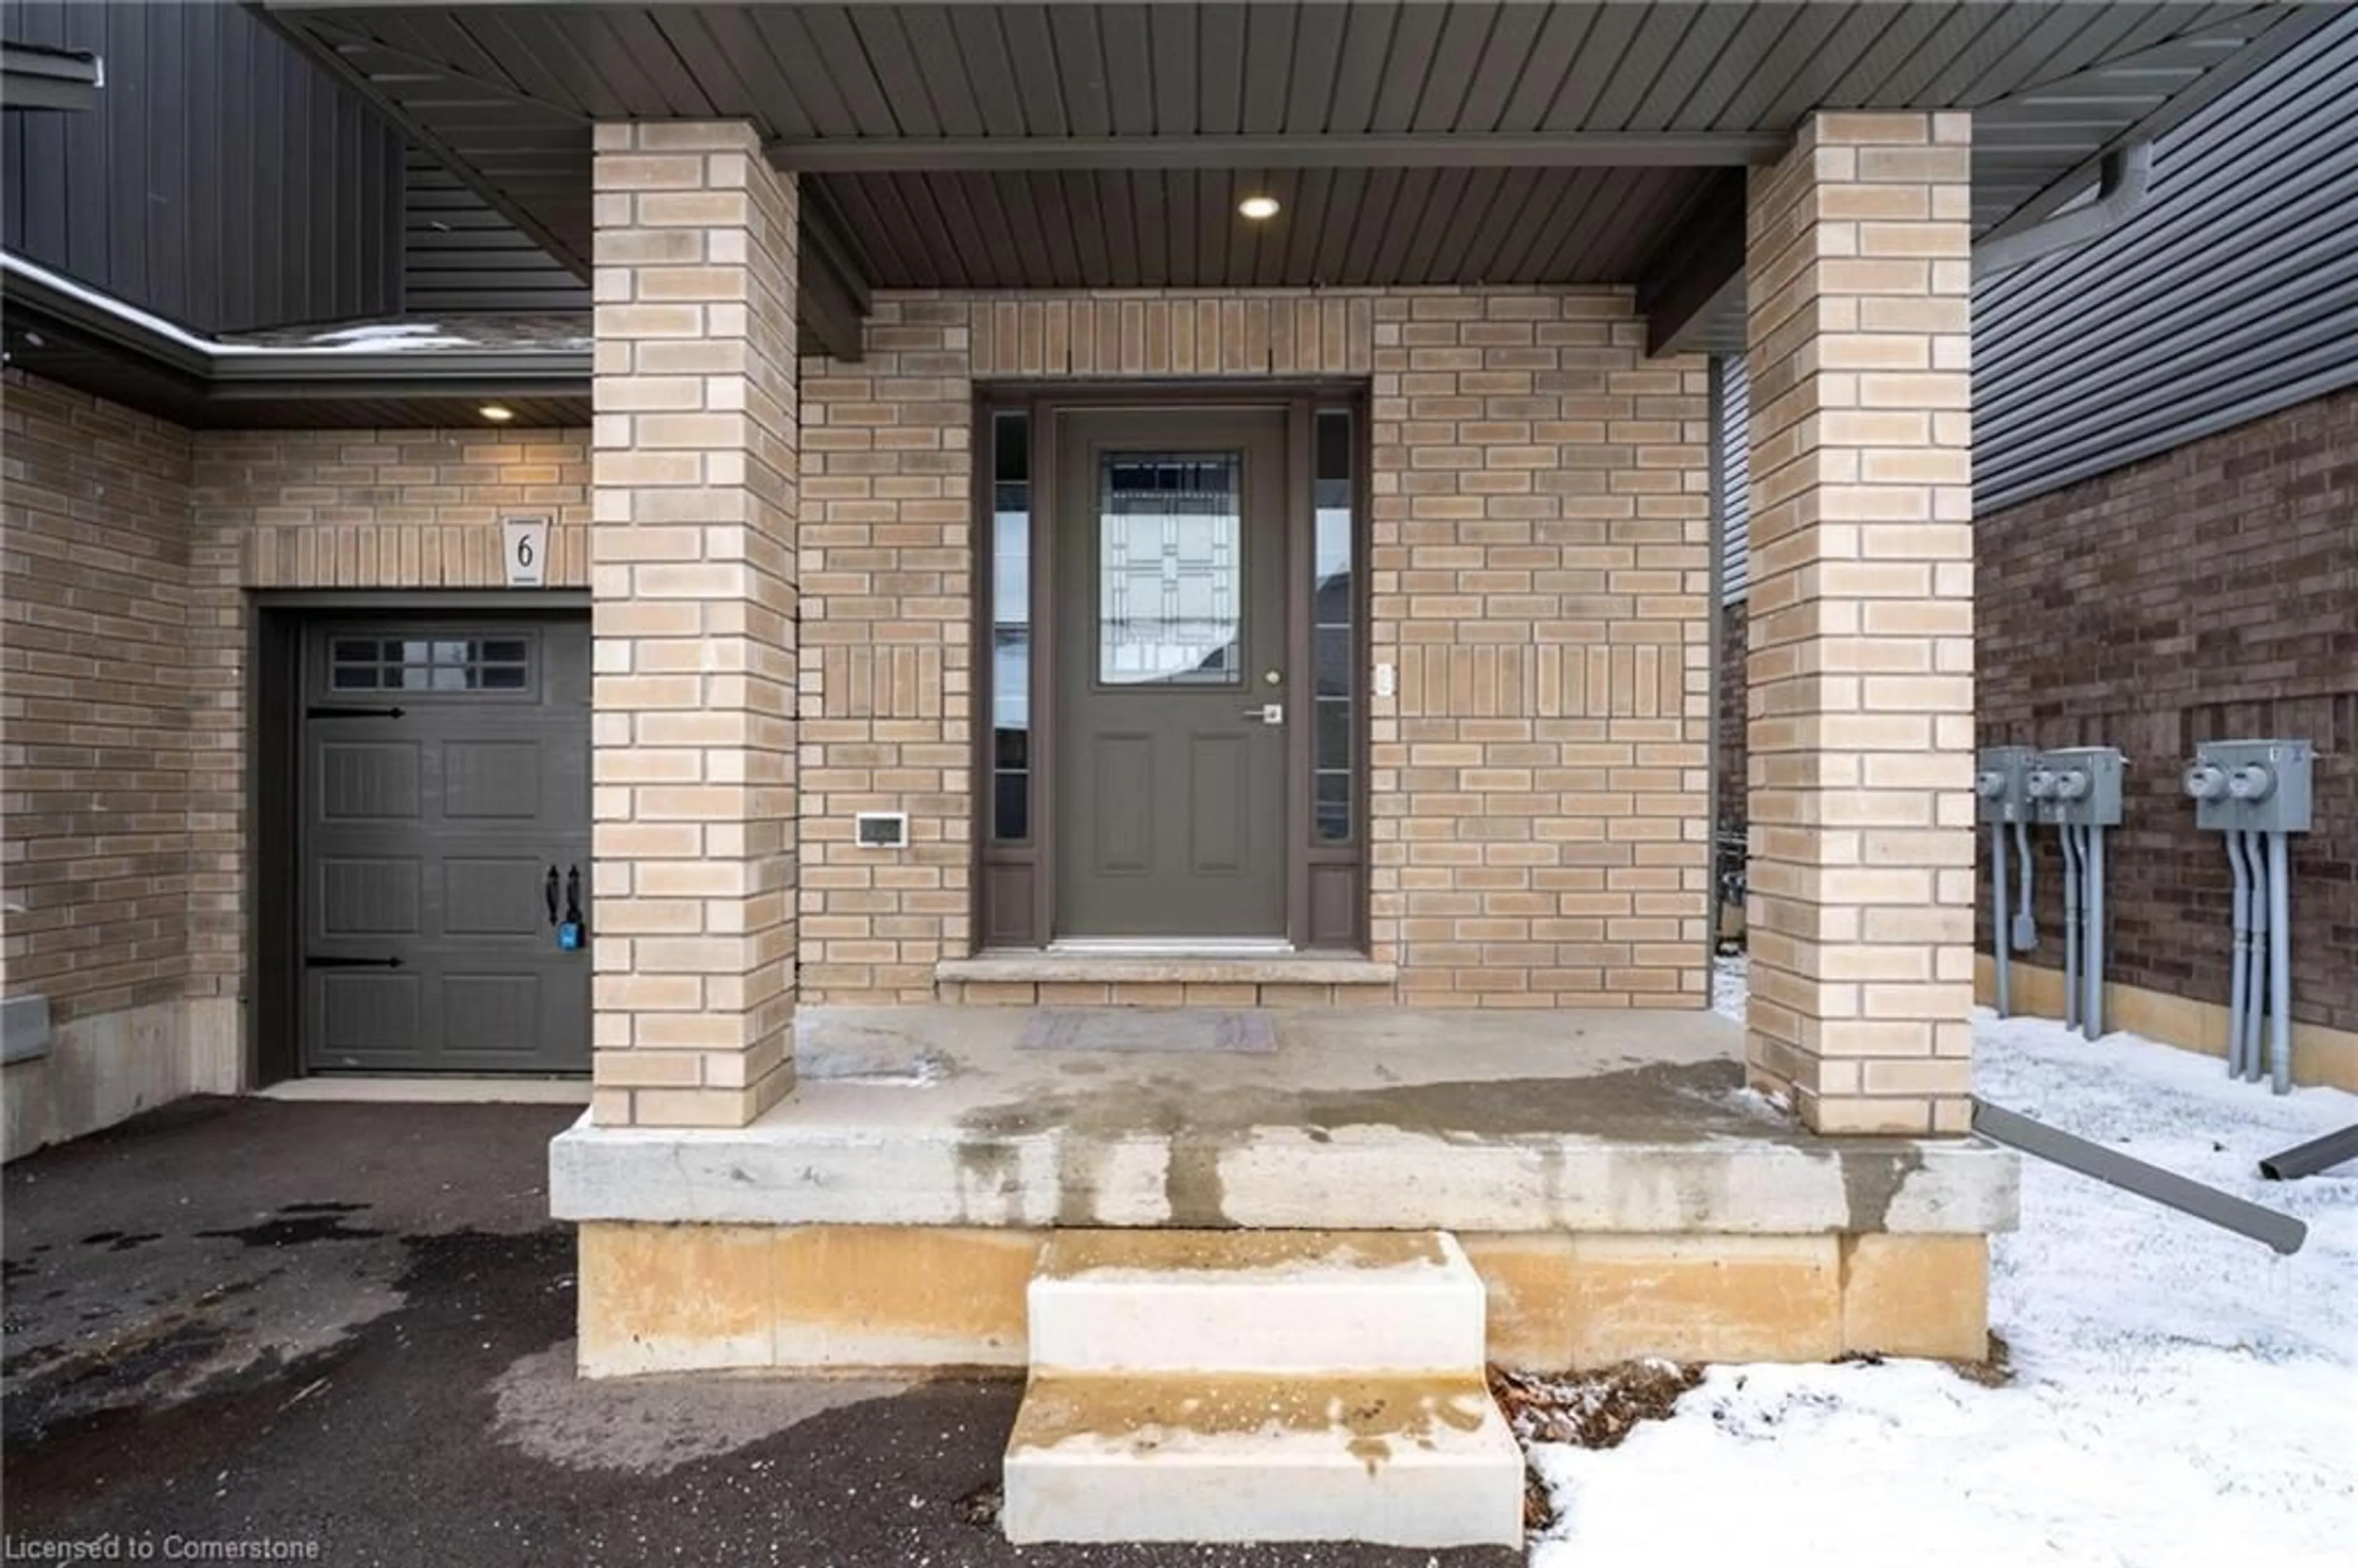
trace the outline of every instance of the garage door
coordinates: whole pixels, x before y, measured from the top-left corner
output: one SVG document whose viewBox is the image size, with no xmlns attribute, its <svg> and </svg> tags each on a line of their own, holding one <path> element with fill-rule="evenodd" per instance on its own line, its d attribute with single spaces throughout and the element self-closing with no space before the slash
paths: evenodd
<svg viewBox="0 0 2358 1568">
<path fill-rule="evenodd" d="M 304 826 L 301 902 L 304 1064 L 311 1073 L 586 1073 L 590 1065 L 590 955 L 586 919 L 579 948 L 560 946 L 560 926 L 572 914 L 590 914 L 590 629 L 581 622 L 385 621 L 320 623 L 307 637 L 301 789 Z"/>
</svg>

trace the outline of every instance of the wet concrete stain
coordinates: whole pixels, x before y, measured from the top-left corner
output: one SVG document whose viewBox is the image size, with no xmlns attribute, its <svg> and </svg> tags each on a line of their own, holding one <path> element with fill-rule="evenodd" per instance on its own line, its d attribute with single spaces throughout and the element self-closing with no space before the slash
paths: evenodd
<svg viewBox="0 0 2358 1568">
<path fill-rule="evenodd" d="M 1744 1081 L 1740 1065 L 1714 1061 L 1691 1064 L 1655 1063 L 1584 1076 L 1438 1081 L 1360 1089 L 1251 1085 L 1209 1089 L 1181 1077 L 1159 1076 L 1088 1088 L 1053 1088 L 964 1112 L 957 1123 L 970 1138 L 957 1151 L 972 1184 L 1005 1189 L 1002 1175 L 1021 1156 L 1012 1141 L 1057 1132 L 1058 1224 L 1099 1224 L 1098 1196 L 1109 1149 L 1124 1140 L 1156 1139 L 1167 1146 L 1164 1194 L 1171 1225 L 1228 1225 L 1219 1161 L 1264 1129 L 1298 1128 L 1315 1141 L 1331 1142 L 1337 1129 L 1384 1127 L 1458 1145 L 1528 1144 L 1550 1163 L 1551 1196 L 1560 1184 L 1563 1137 L 1700 1143 L 1727 1135 L 1799 1143 L 1801 1134 L 1738 1117 L 1723 1103 Z"/>
<path fill-rule="evenodd" d="M 81 1245 L 87 1247 L 103 1247 L 112 1251 L 125 1251 L 161 1238 L 159 1232 L 127 1232 L 109 1230 L 98 1232 L 81 1238 Z"/>
<path fill-rule="evenodd" d="M 1108 1222 L 1100 1200 L 1113 1152 L 1125 1143 L 1160 1142 L 1165 1150 L 1164 1191 L 1168 1226 L 1228 1227 L 1221 1160 L 1270 1130 L 1297 1130 L 1314 1143 L 1332 1144 L 1338 1130 L 1366 1127 L 1390 1129 L 1454 1145 L 1523 1147 L 1535 1154 L 1550 1206 L 1560 1210 L 1567 1198 L 1564 1141 L 1587 1139 L 1695 1146 L 1733 1140 L 1789 1148 L 1835 1164 L 1844 1185 L 1847 1231 L 1879 1231 L 1905 1183 L 1924 1166 L 1921 1147 L 1900 1141 L 1833 1152 L 1797 1124 L 1767 1119 L 1744 1110 L 1734 1098 L 1746 1084 L 1741 1064 L 1718 1060 L 1695 1063 L 1650 1062 L 1587 1076 L 1392 1083 L 1375 1088 L 1321 1088 L 1267 1084 L 1210 1088 L 1171 1074 L 1071 1087 L 1058 1081 L 960 1114 L 957 1124 L 967 1136 L 956 1151 L 969 1187 L 1009 1201 L 1019 1192 L 1022 1141 L 1052 1138 L 1056 1165 L 1055 1224 L 1086 1227 Z M 1704 1223 L 1725 1195 L 1694 1182 L 1674 1194 L 1682 1222 Z"/>
<path fill-rule="evenodd" d="M 1888 1160 L 1879 1161 L 1854 1157 L 1840 1162 L 1849 1218 L 1848 1229 L 1853 1232 L 1879 1232 L 1886 1229 L 1891 1205 L 1909 1179 L 1924 1168 L 1921 1147 L 1911 1144 L 1896 1149 Z"/>
</svg>

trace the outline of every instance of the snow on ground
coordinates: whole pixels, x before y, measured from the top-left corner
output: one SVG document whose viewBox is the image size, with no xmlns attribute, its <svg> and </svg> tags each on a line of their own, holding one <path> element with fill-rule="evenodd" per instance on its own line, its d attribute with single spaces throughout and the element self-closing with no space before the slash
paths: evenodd
<svg viewBox="0 0 2358 1568">
<path fill-rule="evenodd" d="M 2358 1096 L 2320 1088 L 2277 1098 L 2263 1087 L 2228 1083 L 2221 1062 L 2117 1033 L 2093 1044 L 2044 1020 L 2002 1020 L 1976 1015 L 1978 1090 L 1985 1098 L 2309 1221 L 2309 1245 L 2293 1259 L 2043 1162 L 2023 1161 L 2021 1230 L 1996 1243 L 1992 1325 L 2011 1346 L 2016 1375 L 2010 1386 L 1985 1389 L 1937 1364 L 1714 1367 L 1669 1422 L 1645 1424 L 1609 1452 L 1541 1445 L 1533 1461 L 1552 1492 L 1560 1521 L 1532 1550 L 1532 1568 L 1628 1563 L 1801 1565 L 2207 1568 L 2248 1563 L 2283 1568 L 2358 1564 L 2358 1166 L 2282 1184 L 2259 1180 L 2259 1157 L 2358 1120 Z"/>
<path fill-rule="evenodd" d="M 1712 1007 L 1714 1012 L 1741 1023 L 1745 1021 L 1748 993 L 1747 956 L 1742 954 L 1715 956 L 1714 962 Z"/>
</svg>

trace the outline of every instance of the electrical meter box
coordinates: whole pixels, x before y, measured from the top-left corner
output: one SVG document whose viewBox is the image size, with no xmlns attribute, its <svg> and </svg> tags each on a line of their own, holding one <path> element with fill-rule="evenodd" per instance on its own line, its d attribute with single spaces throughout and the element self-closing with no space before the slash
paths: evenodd
<svg viewBox="0 0 2358 1568">
<path fill-rule="evenodd" d="M 2184 778 L 2184 792 L 2196 802 L 2197 827 L 2207 830 L 2238 829 L 2266 832 L 2306 832 L 2310 830 L 2312 745 L 2309 741 L 2263 740 L 2203 742 Z"/>
<path fill-rule="evenodd" d="M 2039 752 L 2031 758 L 2026 783 L 2037 823 L 2051 825 L 2115 827 L 2121 823 L 2125 762 L 2121 751 L 2112 747 L 2079 747 Z"/>
<path fill-rule="evenodd" d="M 2033 820 L 2027 780 L 2035 749 L 2022 746 L 1984 747 L 1978 756 L 1975 783 L 1977 821 L 1984 824 L 2028 823 Z"/>
</svg>

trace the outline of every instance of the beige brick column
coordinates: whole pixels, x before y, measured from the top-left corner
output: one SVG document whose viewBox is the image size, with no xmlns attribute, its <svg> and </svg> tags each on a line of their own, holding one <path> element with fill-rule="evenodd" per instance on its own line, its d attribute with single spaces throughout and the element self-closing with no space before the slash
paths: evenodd
<svg viewBox="0 0 2358 1568">
<path fill-rule="evenodd" d="M 1946 114 L 1826 114 L 1810 120 L 1781 163 L 1752 173 L 1747 222 L 1752 556 L 1748 645 L 1751 997 L 1747 1049 L 1755 1083 L 1790 1091 L 1805 1123 L 1823 1132 L 1964 1132 L 1969 1118 L 1973 898 L 1973 606 L 1968 403 L 1970 117 Z"/>
<path fill-rule="evenodd" d="M 795 307 L 797 185 L 765 163 L 752 126 L 724 123 L 599 126 L 595 136 L 596 330 L 591 550 L 595 648 L 595 1119 L 608 1123 L 741 1126 L 791 1087 L 796 896 L 795 728 L 798 424 Z"/>
</svg>

